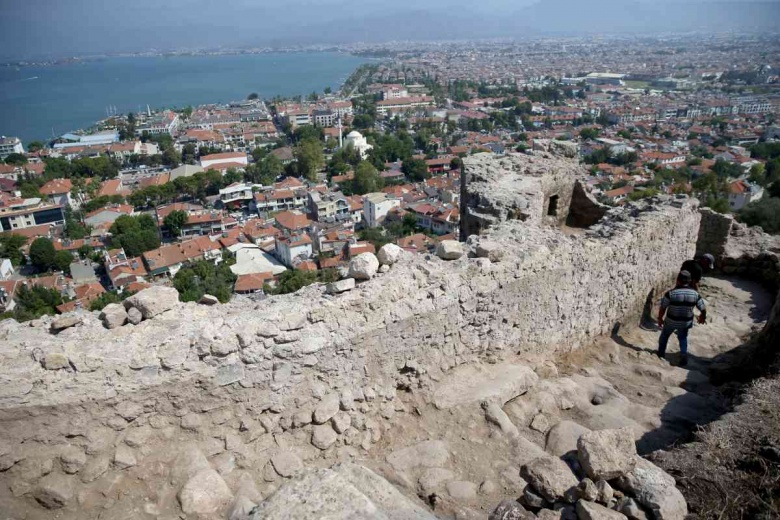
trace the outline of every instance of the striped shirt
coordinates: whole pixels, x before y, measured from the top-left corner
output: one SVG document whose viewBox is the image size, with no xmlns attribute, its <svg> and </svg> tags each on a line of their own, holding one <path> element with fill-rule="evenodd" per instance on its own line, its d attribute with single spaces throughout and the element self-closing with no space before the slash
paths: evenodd
<svg viewBox="0 0 780 520">
<path fill-rule="evenodd" d="M 665 324 L 672 327 L 689 328 L 693 326 L 694 310 L 694 306 L 700 311 L 704 311 L 706 307 L 706 303 L 696 290 L 689 287 L 678 287 L 665 293 L 661 301 L 661 308 L 666 309 L 666 313 Z"/>
</svg>

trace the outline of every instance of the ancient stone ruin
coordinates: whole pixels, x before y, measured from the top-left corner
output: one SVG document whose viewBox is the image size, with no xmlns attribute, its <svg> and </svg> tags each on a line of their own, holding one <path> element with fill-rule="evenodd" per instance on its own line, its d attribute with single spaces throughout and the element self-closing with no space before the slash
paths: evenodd
<svg viewBox="0 0 780 520">
<path fill-rule="evenodd" d="M 661 405 L 636 406 L 609 382 L 609 368 L 559 373 L 560 359 L 577 355 L 626 324 L 637 323 L 648 302 L 672 282 L 678 266 L 700 247 L 715 249 L 726 266 L 734 230 L 700 231 L 701 214 L 696 199 L 663 196 L 609 209 L 592 200 L 578 180 L 585 174 L 575 161 L 540 151 L 534 155 L 478 155 L 468 158 L 462 196 L 462 242 L 442 243 L 435 255 L 412 254 L 391 246 L 354 264 L 344 280 L 257 302 L 239 297 L 224 305 L 182 304 L 173 289 L 151 288 L 101 313 L 84 312 L 25 324 L 0 322 L 0 508 L 14 518 L 103 518 L 487 518 L 683 518 L 687 507 L 671 476 L 636 453 L 653 449 L 658 441 L 647 432 L 677 433 L 662 427 Z M 651 354 L 611 345 L 599 356 L 642 377 L 655 377 L 674 392 L 686 392 L 681 369 L 658 364 Z M 741 256 L 757 259 L 764 251 L 750 251 Z M 776 273 L 777 255 L 766 270 Z"/>
</svg>

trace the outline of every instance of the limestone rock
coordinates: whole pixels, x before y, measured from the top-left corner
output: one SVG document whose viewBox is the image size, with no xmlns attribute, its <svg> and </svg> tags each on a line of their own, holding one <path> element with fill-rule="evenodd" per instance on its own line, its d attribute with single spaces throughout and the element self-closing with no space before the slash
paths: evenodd
<svg viewBox="0 0 780 520">
<path fill-rule="evenodd" d="M 447 443 L 439 440 L 431 440 L 429 441 L 424 441 L 415 445 L 400 449 L 393 452 L 387 456 L 387 460 L 396 471 L 404 471 L 411 468 L 420 467 L 441 467 L 446 465 L 449 460 L 450 455 Z"/>
<path fill-rule="evenodd" d="M 69 358 L 64 353 L 56 352 L 52 352 L 47 354 L 46 354 L 42 361 L 42 366 L 47 370 L 57 370 L 69 368 L 70 366 Z"/>
<path fill-rule="evenodd" d="M 375 276 L 379 267 L 379 262 L 376 256 L 372 253 L 362 253 L 351 260 L 349 266 L 349 274 L 348 276 L 357 280 L 369 280 Z"/>
<path fill-rule="evenodd" d="M 580 520 L 627 520 L 626 516 L 621 513 L 605 507 L 599 504 L 581 499 L 576 503 L 576 511 Z"/>
<path fill-rule="evenodd" d="M 347 278 L 330 283 L 327 285 L 326 292 L 329 294 L 338 294 L 346 292 L 351 290 L 355 288 L 356 283 L 354 278 Z"/>
<path fill-rule="evenodd" d="M 531 508 L 542 508 L 551 505 L 544 498 L 537 493 L 531 485 L 526 485 L 523 490 L 522 500 L 521 500 L 524 505 Z"/>
<path fill-rule="evenodd" d="M 334 430 L 339 434 L 343 434 L 351 425 L 351 418 L 349 414 L 345 412 L 339 412 L 331 418 L 331 424 Z"/>
<path fill-rule="evenodd" d="M 116 449 L 114 456 L 114 465 L 120 469 L 125 469 L 136 465 L 137 461 L 134 453 L 132 449 L 125 445 L 119 445 Z"/>
<path fill-rule="evenodd" d="M 538 381 L 538 376 L 530 367 L 506 363 L 488 366 L 463 366 L 451 371 L 448 375 L 437 387 L 434 393 L 433 400 L 434 405 L 440 409 L 447 409 L 457 406 L 475 402 L 495 402 L 502 406 L 507 402 L 525 393 L 536 385 Z"/>
<path fill-rule="evenodd" d="M 504 256 L 504 251 L 499 243 L 491 240 L 480 240 L 476 247 L 475 253 L 478 258 L 486 258 L 493 262 L 499 262 Z"/>
<path fill-rule="evenodd" d="M 199 299 L 198 303 L 204 305 L 210 306 L 220 304 L 219 299 L 215 296 L 209 294 L 205 294 Z"/>
<path fill-rule="evenodd" d="M 466 481 L 451 481 L 446 484 L 447 493 L 454 499 L 462 501 L 470 501 L 477 497 L 477 485 L 474 483 Z"/>
<path fill-rule="evenodd" d="M 389 243 L 382 246 L 379 251 L 377 255 L 378 260 L 381 265 L 387 265 L 389 266 L 395 264 L 401 257 L 403 253 L 403 249 L 395 244 Z"/>
<path fill-rule="evenodd" d="M 248 520 L 252 510 L 257 506 L 254 502 L 244 495 L 238 495 L 231 506 L 228 515 L 228 520 Z"/>
<path fill-rule="evenodd" d="M 464 252 L 463 246 L 460 242 L 453 240 L 443 240 L 438 245 L 436 249 L 436 255 L 443 260 L 456 260 L 463 256 Z"/>
<path fill-rule="evenodd" d="M 513 438 L 519 435 L 517 427 L 513 424 L 508 416 L 498 404 L 494 402 L 484 402 L 482 405 L 485 411 L 486 419 L 495 424 L 501 429 L 503 433 L 511 438 Z"/>
<path fill-rule="evenodd" d="M 531 484 L 536 491 L 549 502 L 564 501 L 573 501 L 575 489 L 579 482 L 567 464 L 558 458 L 550 457 L 540 457 L 525 465 L 521 469 L 521 476 Z"/>
<path fill-rule="evenodd" d="M 189 515 L 212 515 L 218 512 L 230 502 L 233 496 L 229 488 L 217 471 L 210 469 L 206 469 L 199 472 L 189 479 L 179 492 L 178 496 L 183 512 Z"/>
<path fill-rule="evenodd" d="M 623 514 L 631 520 L 649 520 L 647 515 L 633 498 L 628 497 L 624 497 L 619 500 L 615 506 L 615 509 Z"/>
<path fill-rule="evenodd" d="M 592 502 L 596 501 L 599 495 L 599 491 L 594 482 L 590 479 L 586 477 L 586 478 L 579 482 L 579 495 L 583 500 L 587 501 Z"/>
<path fill-rule="evenodd" d="M 534 514 L 526 510 L 519 502 L 512 500 L 504 500 L 488 515 L 488 520 L 532 520 L 536 518 Z"/>
<path fill-rule="evenodd" d="M 59 317 L 52 321 L 50 327 L 51 331 L 56 333 L 68 328 L 73 327 L 82 323 L 83 319 L 82 315 L 74 314 L 68 314 Z"/>
<path fill-rule="evenodd" d="M 127 311 L 128 322 L 134 325 L 139 324 L 143 320 L 143 316 L 141 311 L 134 307 L 130 307 Z"/>
<path fill-rule="evenodd" d="M 202 419 L 199 414 L 191 413 L 182 417 L 181 422 L 181 428 L 185 430 L 195 431 L 201 428 L 202 423 Z"/>
<path fill-rule="evenodd" d="M 340 464 L 331 468 L 312 471 L 299 480 L 291 481 L 283 486 L 270 497 L 258 505 L 250 520 L 279 520 L 293 518 L 301 520 L 375 519 L 390 520 L 435 520 L 435 517 L 424 508 L 403 495 L 391 484 L 381 477 L 366 468 L 352 464 Z"/>
<path fill-rule="evenodd" d="M 579 152 L 579 146 L 576 142 L 568 141 L 561 141 L 556 139 L 551 141 L 550 140 L 549 151 L 554 155 L 569 158 L 577 157 Z"/>
<path fill-rule="evenodd" d="M 334 443 L 335 443 L 338 437 L 336 433 L 329 424 L 323 424 L 314 427 L 312 433 L 312 444 L 319 449 L 324 450 L 330 447 Z"/>
<path fill-rule="evenodd" d="M 273 456 L 270 461 L 275 471 L 281 476 L 287 478 L 295 476 L 303 470 L 303 461 L 293 453 L 288 451 L 281 451 Z"/>
<path fill-rule="evenodd" d="M 80 471 L 79 476 L 82 482 L 87 483 L 92 482 L 98 479 L 109 469 L 110 463 L 110 459 L 108 455 L 103 454 L 94 457 L 89 460 Z"/>
<path fill-rule="evenodd" d="M 111 329 L 119 327 L 125 324 L 128 318 L 127 312 L 122 304 L 117 303 L 107 304 L 102 311 L 99 317 L 102 321 L 104 326 L 108 329 Z"/>
<path fill-rule="evenodd" d="M 559 457 L 569 452 L 577 450 L 577 444 L 578 440 L 582 435 L 591 431 L 589 429 L 571 421 L 564 420 L 552 427 L 548 432 L 546 441 L 545 450 L 552 455 Z"/>
<path fill-rule="evenodd" d="M 75 446 L 68 446 L 60 453 L 60 460 L 62 468 L 65 473 L 72 474 L 79 472 L 84 466 L 87 460 L 86 454 L 82 448 Z"/>
<path fill-rule="evenodd" d="M 546 433 L 550 427 L 548 418 L 544 414 L 540 413 L 535 415 L 529 427 L 533 430 L 542 433 Z"/>
<path fill-rule="evenodd" d="M 428 468 L 422 473 L 418 479 L 418 487 L 423 496 L 427 496 L 436 492 L 446 482 L 454 479 L 455 475 L 452 471 L 442 468 Z"/>
<path fill-rule="evenodd" d="M 176 306 L 178 302 L 178 291 L 172 287 L 154 286 L 143 290 L 131 296 L 124 301 L 124 305 L 126 309 L 133 307 L 137 309 L 141 312 L 143 319 L 149 319 Z"/>
<path fill-rule="evenodd" d="M 579 439 L 577 444 L 578 452 L 578 458 L 588 476 L 595 480 L 601 479 L 608 480 L 624 475 L 632 470 L 635 466 L 637 457 L 633 431 L 629 426 L 624 428 L 593 431 L 583 434 Z"/>
<path fill-rule="evenodd" d="M 186 481 L 199 472 L 210 467 L 209 463 L 202 451 L 194 444 L 189 443 L 182 446 L 179 450 L 173 463 L 170 473 L 170 481 L 175 484 L 181 484 Z"/>
<path fill-rule="evenodd" d="M 608 504 L 613 498 L 614 494 L 614 490 L 608 482 L 604 480 L 601 480 L 596 483 L 596 485 L 598 492 L 598 496 L 597 501 L 603 504 Z"/>
<path fill-rule="evenodd" d="M 51 474 L 42 478 L 39 482 L 33 494 L 34 497 L 40 504 L 49 509 L 57 509 L 66 506 L 72 498 L 74 493 L 74 484 L 72 478 L 68 476 L 59 474 Z"/>
<path fill-rule="evenodd" d="M 643 458 L 637 457 L 636 464 L 632 471 L 618 480 L 618 487 L 634 496 L 639 503 L 651 511 L 657 520 L 683 520 L 686 516 L 688 511 L 686 502 L 681 492 L 677 489 L 674 478 L 652 463 Z"/>
<path fill-rule="evenodd" d="M 319 424 L 323 424 L 329 420 L 339 411 L 340 405 L 340 399 L 338 394 L 330 394 L 326 396 L 314 410 L 313 419 L 314 423 Z"/>
</svg>

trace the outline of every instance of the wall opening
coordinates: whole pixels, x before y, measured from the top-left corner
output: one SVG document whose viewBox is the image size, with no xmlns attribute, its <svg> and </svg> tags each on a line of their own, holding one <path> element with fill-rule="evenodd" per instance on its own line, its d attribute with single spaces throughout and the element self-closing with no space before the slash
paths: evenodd
<svg viewBox="0 0 780 520">
<path fill-rule="evenodd" d="M 549 200 L 547 214 L 549 216 L 557 216 L 558 212 L 558 205 L 559 195 L 552 195 Z"/>
</svg>

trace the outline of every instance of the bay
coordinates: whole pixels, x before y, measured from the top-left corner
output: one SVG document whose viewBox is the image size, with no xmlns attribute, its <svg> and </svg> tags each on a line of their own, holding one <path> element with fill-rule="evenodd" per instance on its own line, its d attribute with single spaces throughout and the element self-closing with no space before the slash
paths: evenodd
<svg viewBox="0 0 780 520">
<path fill-rule="evenodd" d="M 322 93 L 326 86 L 336 89 L 356 68 L 367 60 L 360 57 L 334 52 L 300 52 L 202 56 L 149 57 L 116 57 L 58 65 L 35 67 L 0 67 L 0 135 L 20 137 L 25 144 L 32 140 L 43 140 L 77 129 L 87 127 L 106 116 L 106 107 L 115 106 L 118 113 L 146 110 L 147 103 L 151 108 L 181 107 L 241 100 L 254 91 L 265 99 L 280 96 L 307 95 L 313 91 Z"/>
</svg>

